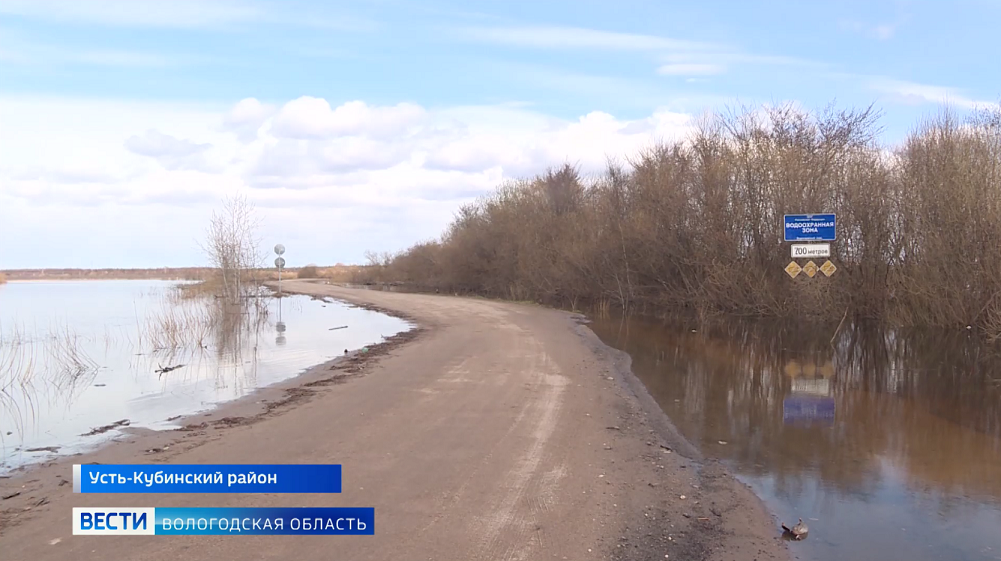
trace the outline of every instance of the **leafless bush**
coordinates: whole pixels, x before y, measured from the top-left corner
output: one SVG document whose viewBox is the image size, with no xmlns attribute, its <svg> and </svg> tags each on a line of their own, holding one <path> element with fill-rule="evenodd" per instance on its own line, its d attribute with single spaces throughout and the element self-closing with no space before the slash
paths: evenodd
<svg viewBox="0 0 1001 561">
<path fill-rule="evenodd" d="M 320 276 L 318 268 L 315 264 L 310 264 L 299 269 L 297 273 L 297 278 L 310 279 L 318 278 Z"/>
<path fill-rule="evenodd" d="M 236 195 L 224 200 L 221 211 L 213 212 L 203 249 L 216 269 L 221 295 L 228 300 L 235 301 L 258 289 L 260 282 L 258 271 L 264 266 L 265 255 L 261 248 L 261 240 L 258 233 L 260 224 L 253 205 L 245 196 Z"/>
<path fill-rule="evenodd" d="M 404 281 L 421 287 L 575 307 L 583 305 L 649 313 L 688 314 L 705 318 L 729 315 L 836 320 L 846 315 L 904 325 L 977 326 L 986 329 L 997 320 L 1001 286 L 1001 109 L 983 110 L 962 121 L 948 112 L 916 129 L 901 147 L 891 151 L 877 143 L 879 114 L 871 108 L 842 111 L 830 108 L 814 113 L 781 107 L 724 113 L 704 118 L 690 138 L 652 147 L 632 159 L 627 167 L 611 164 L 602 176 L 586 180 L 567 164 L 529 180 L 505 184 L 489 196 L 462 208 L 439 240 L 424 241 L 394 256 L 374 256 L 362 275 L 373 281 Z M 782 214 L 832 212 L 838 214 L 838 240 L 832 244 L 835 276 L 790 279 L 783 270 L 791 259 L 782 236 Z"/>
</svg>

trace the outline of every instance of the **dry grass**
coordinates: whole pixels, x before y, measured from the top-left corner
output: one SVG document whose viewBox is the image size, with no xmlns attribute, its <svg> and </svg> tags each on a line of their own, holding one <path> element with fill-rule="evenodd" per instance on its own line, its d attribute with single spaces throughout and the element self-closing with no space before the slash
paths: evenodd
<svg viewBox="0 0 1001 561">
<path fill-rule="evenodd" d="M 7 279 L 6 275 L 2 272 L 0 272 L 0 284 L 4 284 L 7 283 Z"/>
<path fill-rule="evenodd" d="M 337 265 L 324 268 L 319 271 L 319 277 L 336 282 L 351 282 L 358 273 L 360 271 L 364 268 L 360 266 Z"/>
<path fill-rule="evenodd" d="M 306 279 L 323 279 L 338 282 L 353 282 L 355 278 L 365 267 L 359 266 L 342 265 L 340 264 L 334 266 L 324 267 L 310 264 L 297 270 L 286 269 L 282 271 L 282 280 L 290 280 L 299 278 Z M 278 275 L 277 270 L 271 269 L 262 273 L 262 276 L 273 281 L 278 279 Z"/>
<path fill-rule="evenodd" d="M 261 272 L 261 278 L 267 280 L 274 281 L 278 280 L 279 276 L 277 269 L 270 269 Z M 295 271 L 287 270 L 288 269 L 281 271 L 281 280 L 289 280 L 297 278 L 297 275 Z"/>
<path fill-rule="evenodd" d="M 583 178 L 571 165 L 504 186 L 488 197 L 462 208 L 441 238 L 420 243 L 396 255 L 370 257 L 370 265 L 354 272 L 352 281 L 403 281 L 417 288 L 541 302 L 566 307 L 597 306 L 647 314 L 693 315 L 698 317 L 751 316 L 838 321 L 844 315 L 902 326 L 977 326 L 990 333 L 1001 328 L 1001 166 L 1001 108 L 977 113 L 962 121 L 947 112 L 915 129 L 903 145 L 893 150 L 877 144 L 878 116 L 872 110 L 826 111 L 812 114 L 786 107 L 724 114 L 705 119 L 690 139 L 653 147 L 633 159 L 627 168 L 612 165 L 599 177 Z M 838 214 L 838 239 L 832 246 L 835 276 L 790 279 L 782 269 L 790 260 L 788 244 L 783 242 L 782 214 L 832 212 Z"/>
<path fill-rule="evenodd" d="M 195 298 L 212 297 L 221 298 L 225 297 L 225 286 L 221 274 L 217 271 L 213 271 L 205 276 L 200 282 L 188 283 L 179 285 L 179 295 L 183 298 Z M 262 269 L 252 269 L 244 272 L 245 276 L 243 290 L 243 298 L 253 297 L 260 293 L 263 282 L 270 280 L 277 280 L 278 274 L 276 270 Z M 281 277 L 287 280 L 296 276 L 283 272 Z"/>
</svg>

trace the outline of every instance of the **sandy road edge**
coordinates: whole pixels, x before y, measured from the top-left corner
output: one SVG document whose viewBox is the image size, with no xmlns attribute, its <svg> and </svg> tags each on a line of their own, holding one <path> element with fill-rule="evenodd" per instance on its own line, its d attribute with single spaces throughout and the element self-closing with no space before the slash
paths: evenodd
<svg viewBox="0 0 1001 561">
<path fill-rule="evenodd" d="M 638 376 L 632 372 L 630 354 L 605 344 L 587 325 L 588 321 L 584 314 L 550 308 L 543 308 L 563 315 L 569 327 L 592 353 L 604 362 L 629 401 L 638 422 L 626 421 L 630 426 L 616 427 L 638 440 L 647 440 L 649 445 L 658 440 L 661 448 L 669 449 L 693 467 L 704 495 L 704 504 L 693 507 L 679 502 L 679 495 L 660 490 L 656 493 L 665 505 L 658 513 L 661 520 L 636 517 L 630 521 L 628 535 L 621 538 L 634 548 L 625 552 L 610 548 L 607 553 L 613 560 L 662 559 L 664 548 L 664 521 L 682 511 L 689 511 L 688 535 L 694 538 L 684 552 L 687 559 L 780 560 L 792 559 L 791 552 L 780 538 L 779 522 L 764 503 L 749 486 L 739 480 L 715 458 L 709 458 L 683 436 L 666 413 L 661 409 Z M 340 295 L 330 298 L 412 321 L 419 330 L 433 327 L 400 312 L 368 304 L 361 298 Z M 328 283 L 319 279 L 307 283 L 348 288 L 341 283 Z M 509 305 L 526 305 L 513 302 L 496 300 Z M 292 290 L 299 295 L 311 292 Z"/>
<path fill-rule="evenodd" d="M 574 329 L 594 354 L 606 357 L 612 366 L 610 371 L 635 405 L 643 418 L 642 425 L 659 438 L 661 447 L 669 448 L 695 466 L 701 488 L 707 492 L 705 498 L 709 521 L 704 525 L 691 525 L 702 547 L 701 556 L 707 559 L 792 559 L 791 552 L 778 537 L 779 521 L 749 486 L 739 480 L 715 458 L 706 457 L 698 448 L 685 438 L 669 417 L 657 403 L 638 376 L 632 372 L 630 354 L 605 344 L 587 325 L 586 315 L 566 312 L 574 324 Z M 661 528 L 657 524 L 649 523 L 644 525 L 629 538 L 645 544 L 641 548 L 648 551 L 656 550 L 658 543 L 650 538 L 657 535 Z"/>
<path fill-rule="evenodd" d="M 632 548 L 623 550 L 606 546 L 608 558 L 617 561 L 664 558 L 664 520 L 677 519 L 677 513 L 687 511 L 686 524 L 676 524 L 673 529 L 683 531 L 691 538 L 681 552 L 684 559 L 735 560 L 791 560 L 791 553 L 779 536 L 778 521 L 759 497 L 716 459 L 707 457 L 685 438 L 647 390 L 642 381 L 632 372 L 630 354 L 605 344 L 587 325 L 588 321 L 584 314 L 545 307 L 541 309 L 562 314 L 567 325 L 596 357 L 606 363 L 633 410 L 620 430 L 636 440 L 659 441 L 660 447 L 676 452 L 675 456 L 694 468 L 703 500 L 701 505 L 685 504 L 676 491 L 654 490 L 662 505 L 654 518 L 630 517 L 627 534 L 621 539 Z M 424 318 L 418 320 L 398 310 L 377 306 L 365 301 L 361 291 L 357 298 L 343 294 L 329 298 L 403 319 L 414 324 L 416 333 L 436 328 Z M 343 283 L 331 283 L 321 280 L 307 280 L 302 283 L 347 288 Z M 309 295 L 315 294 L 296 287 L 287 293 Z M 496 300 L 507 305 L 524 305 L 515 302 Z M 276 283 L 266 283 L 273 288 Z"/>
</svg>

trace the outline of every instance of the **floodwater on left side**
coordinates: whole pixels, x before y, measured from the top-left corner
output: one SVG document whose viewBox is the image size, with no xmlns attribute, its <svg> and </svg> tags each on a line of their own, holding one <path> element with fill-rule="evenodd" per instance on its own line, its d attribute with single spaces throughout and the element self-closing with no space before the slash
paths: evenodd
<svg viewBox="0 0 1001 561">
<path fill-rule="evenodd" d="M 116 437 L 127 427 L 170 429 L 180 417 L 206 410 L 301 373 L 304 369 L 411 329 L 407 321 L 335 301 L 290 294 L 278 299 L 266 291 L 233 306 L 213 297 L 188 297 L 171 281 L 125 280 L 117 281 L 50 281 L 13 282 L 0 286 L 0 474 L 62 454 L 79 452 Z"/>
</svg>

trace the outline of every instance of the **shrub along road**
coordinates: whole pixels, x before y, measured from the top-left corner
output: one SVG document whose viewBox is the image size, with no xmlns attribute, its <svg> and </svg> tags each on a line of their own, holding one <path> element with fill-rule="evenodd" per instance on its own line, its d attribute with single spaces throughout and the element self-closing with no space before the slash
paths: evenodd
<svg viewBox="0 0 1001 561">
<path fill-rule="evenodd" d="M 73 457 L 0 481 L 2 495 L 21 494 L 0 503 L 0 550 L 5 560 L 120 558 L 136 560 L 183 559 L 293 559 L 412 560 L 788 559 L 777 525 L 754 495 L 715 462 L 690 449 L 628 372 L 628 357 L 606 347 L 569 313 L 532 306 L 484 300 L 349 289 L 303 281 L 285 282 L 286 290 L 328 296 L 405 315 L 421 327 L 416 333 L 357 357 L 317 367 L 286 384 L 262 390 L 249 398 L 185 420 L 183 430 L 162 432 L 134 431 L 124 440 L 82 457 Z M 372 506 L 376 510 L 375 535 L 354 537 L 158 536 L 72 537 L 70 512 L 73 506 L 193 506 L 236 507 L 293 506 Z M 71 463 L 343 463 L 342 495 L 77 495 L 71 492 Z"/>
</svg>

